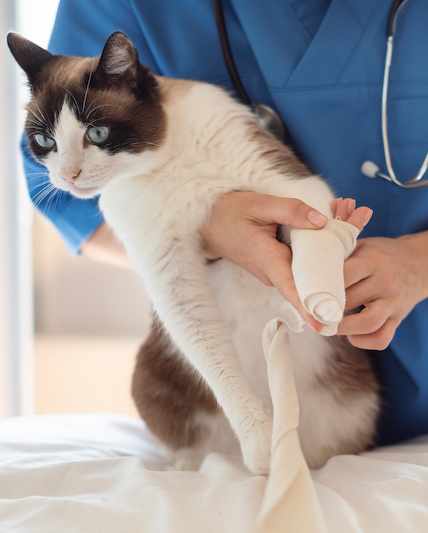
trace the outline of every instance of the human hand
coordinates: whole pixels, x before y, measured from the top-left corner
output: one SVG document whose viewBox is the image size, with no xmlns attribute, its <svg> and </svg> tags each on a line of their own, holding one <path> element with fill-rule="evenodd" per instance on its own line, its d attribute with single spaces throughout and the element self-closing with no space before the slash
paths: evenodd
<svg viewBox="0 0 428 533">
<path fill-rule="evenodd" d="M 304 309 L 296 290 L 291 269 L 291 251 L 287 246 L 277 240 L 277 225 L 281 224 L 303 229 L 318 229 L 324 226 L 328 218 L 297 199 L 280 198 L 249 192 L 236 192 L 227 195 L 220 199 L 214 207 L 211 217 L 202 232 L 207 258 L 212 259 L 223 257 L 243 267 L 267 286 L 275 286 L 282 296 L 294 306 L 309 325 L 319 332 L 323 326 Z M 361 230 L 364 224 L 364 208 L 355 209 L 355 202 L 351 211 L 351 222 Z M 337 200 L 334 205 L 342 219 L 348 219 L 348 200 Z"/>
<path fill-rule="evenodd" d="M 339 325 L 338 334 L 345 335 L 354 346 L 365 349 L 384 350 L 390 343 L 397 328 L 402 321 L 419 302 L 428 297 L 428 231 L 395 239 L 383 238 L 368 238 L 359 240 L 355 251 L 345 263 L 344 272 L 347 298 L 345 312 L 364 305 L 364 309 L 359 313 L 345 316 Z"/>
<path fill-rule="evenodd" d="M 323 227 L 328 219 L 323 215 L 297 199 L 282 198 L 250 192 L 233 192 L 221 198 L 214 207 L 210 218 L 202 233 L 205 249 L 205 255 L 208 259 L 225 258 L 244 268 L 267 286 L 275 286 L 282 296 L 292 304 L 309 324 L 319 330 L 322 326 L 304 310 L 296 291 L 291 270 L 291 249 L 277 240 L 277 224 L 288 225 L 299 228 L 315 229 Z"/>
</svg>

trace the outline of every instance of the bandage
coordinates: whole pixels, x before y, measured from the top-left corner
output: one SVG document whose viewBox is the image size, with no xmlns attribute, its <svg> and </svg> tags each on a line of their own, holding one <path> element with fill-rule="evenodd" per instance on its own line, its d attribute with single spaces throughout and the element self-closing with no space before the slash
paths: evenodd
<svg viewBox="0 0 428 533">
<path fill-rule="evenodd" d="M 330 219 L 323 229 L 315 230 L 291 228 L 290 233 L 291 248 L 293 253 L 292 264 L 292 271 L 298 294 L 306 311 L 325 326 L 320 333 L 327 336 L 336 335 L 338 324 L 342 319 L 345 307 L 344 262 L 354 250 L 359 231 L 355 226 L 340 220 Z"/>
</svg>

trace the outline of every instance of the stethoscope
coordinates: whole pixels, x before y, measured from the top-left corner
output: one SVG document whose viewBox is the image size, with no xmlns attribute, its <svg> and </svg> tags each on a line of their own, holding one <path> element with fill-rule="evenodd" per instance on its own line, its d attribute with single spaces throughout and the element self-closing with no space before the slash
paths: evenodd
<svg viewBox="0 0 428 533">
<path fill-rule="evenodd" d="M 413 178 L 404 183 L 398 180 L 392 166 L 387 127 L 387 113 L 389 76 L 393 52 L 395 31 L 399 14 L 408 0 L 394 0 L 389 14 L 387 26 L 387 46 L 382 91 L 381 117 L 383 146 L 388 174 L 381 173 L 379 168 L 373 161 L 364 161 L 360 171 L 366 176 L 372 178 L 381 177 L 403 188 L 409 189 L 422 187 L 428 185 L 428 180 L 420 181 L 428 169 L 428 150 L 421 167 Z M 231 49 L 227 33 L 223 9 L 222 0 L 212 0 L 213 7 L 218 34 L 225 63 L 232 83 L 236 93 L 241 102 L 249 106 L 257 118 L 260 125 L 279 139 L 283 141 L 285 134 L 285 127 L 279 116 L 273 109 L 266 105 L 251 102 L 239 76 Z"/>
<path fill-rule="evenodd" d="M 212 0 L 213 7 L 216 25 L 223 56 L 229 75 L 237 96 L 242 103 L 250 107 L 261 127 L 268 131 L 277 138 L 283 142 L 286 132 L 283 122 L 277 113 L 270 107 L 264 104 L 252 103 L 243 85 L 235 64 L 227 32 L 223 9 L 222 0 Z"/>
</svg>

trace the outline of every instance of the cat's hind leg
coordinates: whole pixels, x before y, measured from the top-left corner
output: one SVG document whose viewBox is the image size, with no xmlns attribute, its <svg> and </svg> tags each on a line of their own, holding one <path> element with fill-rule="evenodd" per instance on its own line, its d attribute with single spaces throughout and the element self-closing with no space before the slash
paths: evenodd
<svg viewBox="0 0 428 533">
<path fill-rule="evenodd" d="M 166 445 L 171 452 L 172 460 L 177 468 L 183 470 L 197 470 L 204 457 L 211 452 L 240 454 L 239 443 L 222 410 L 218 406 L 214 396 L 197 373 L 180 353 L 163 328 L 156 316 L 151 333 L 139 351 L 132 381 L 132 395 L 140 415 L 154 435 Z"/>
</svg>

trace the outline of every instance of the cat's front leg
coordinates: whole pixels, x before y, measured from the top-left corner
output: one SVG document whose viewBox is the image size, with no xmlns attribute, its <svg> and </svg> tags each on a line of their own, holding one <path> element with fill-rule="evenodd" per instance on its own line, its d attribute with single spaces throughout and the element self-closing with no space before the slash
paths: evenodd
<svg viewBox="0 0 428 533">
<path fill-rule="evenodd" d="M 208 384 L 227 417 L 239 440 L 245 464 L 256 474 L 266 474 L 269 469 L 272 424 L 271 417 L 260 398 L 255 395 L 243 374 L 239 363 L 223 317 L 218 308 L 208 282 L 207 268 L 205 264 L 200 244 L 196 237 L 175 235 L 170 239 L 165 239 L 154 249 L 148 250 L 146 241 L 144 248 L 132 247 L 130 258 L 145 280 L 147 288 L 158 314 L 175 343 Z"/>
</svg>

